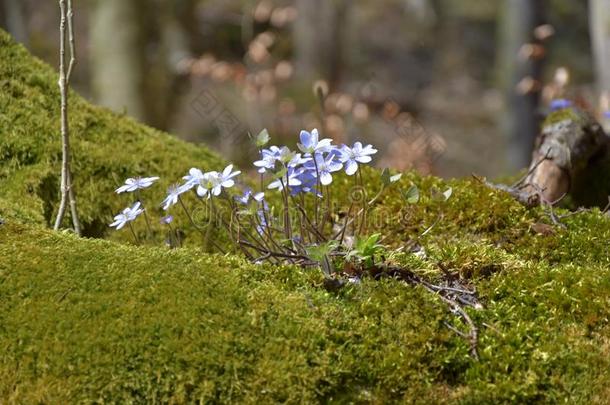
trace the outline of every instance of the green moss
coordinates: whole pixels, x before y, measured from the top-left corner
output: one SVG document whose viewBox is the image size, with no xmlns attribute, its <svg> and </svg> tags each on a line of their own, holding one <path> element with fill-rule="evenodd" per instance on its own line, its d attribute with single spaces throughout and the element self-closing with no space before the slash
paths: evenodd
<svg viewBox="0 0 610 405">
<path fill-rule="evenodd" d="M 485 309 L 469 313 L 481 324 L 478 363 L 470 359 L 466 343 L 443 327 L 443 322 L 459 323 L 433 294 L 398 283 L 367 281 L 334 295 L 321 290 L 319 273 L 308 273 L 292 267 L 254 266 L 234 257 L 210 256 L 191 249 L 172 251 L 157 248 L 131 247 L 101 240 L 87 240 L 12 223 L 0 226 L 0 343 L 0 397 L 20 402 L 161 401 L 274 402 L 379 401 L 413 400 L 424 403 L 453 399 L 466 403 L 561 401 L 580 403 L 600 402 L 610 381 L 610 334 L 609 317 L 610 275 L 608 259 L 556 264 L 526 259 L 489 244 L 430 247 L 429 254 L 474 279 Z M 491 273 L 476 272 L 495 265 Z"/>
<path fill-rule="evenodd" d="M 113 191 L 125 178 L 140 175 L 158 175 L 163 177 L 161 185 L 147 191 L 146 198 L 155 204 L 160 203 L 168 185 L 177 180 L 193 165 L 204 169 L 221 168 L 222 160 L 204 148 L 182 142 L 173 137 L 101 108 L 92 106 L 73 92 L 70 99 L 70 116 L 75 184 L 85 235 L 103 236 L 106 231 L 108 220 L 131 201 L 124 198 L 112 197 Z M 49 224 L 55 215 L 59 198 L 59 179 L 61 155 L 61 146 L 59 130 L 59 96 L 56 71 L 32 56 L 20 45 L 14 43 L 6 33 L 0 31 L 0 135 L 0 188 L 5 199 L 19 205 L 10 209 L 0 204 L 0 216 L 21 218 L 25 212 L 29 220 Z"/>
<path fill-rule="evenodd" d="M 56 80 L 54 72 L 0 33 L 0 164 L 0 217 L 9 220 L 0 227 L 0 402 L 33 403 L 114 402 L 313 402 L 530 403 L 534 402 L 605 403 L 610 383 L 610 260 L 607 243 L 610 238 L 610 219 L 596 210 L 564 218 L 567 228 L 540 232 L 550 220 L 542 209 L 526 209 L 506 194 L 490 189 L 474 179 L 449 181 L 408 173 L 374 205 L 367 233 L 382 232 L 386 246 L 404 249 L 393 258 L 411 269 L 432 278 L 439 276 L 437 262 L 457 273 L 478 290 L 484 310 L 467 309 L 480 327 L 479 362 L 471 360 L 466 342 L 444 327 L 447 321 L 463 327 L 434 294 L 393 281 L 365 281 L 332 294 L 321 288 L 321 274 L 295 268 L 251 265 L 236 256 L 212 256 L 190 247 L 173 251 L 152 247 L 136 247 L 109 241 L 77 238 L 68 233 L 53 233 L 44 229 L 56 210 L 60 153 Z M 129 202 L 112 195 L 115 187 L 128 175 L 162 175 L 170 182 L 191 166 L 216 167 L 223 162 L 203 148 L 195 147 L 89 104 L 73 94 L 73 124 L 77 188 L 83 218 L 89 235 L 102 235 L 112 214 Z M 348 207 L 350 179 L 336 179 L 338 204 Z M 406 204 L 399 191 L 417 184 L 423 199 L 417 204 Z M 379 189 L 379 171 L 366 170 L 368 197 Z M 432 197 L 433 191 L 452 187 L 454 195 L 446 202 Z M 414 242 L 423 245 L 428 257 L 418 258 L 408 252 Z M 147 195 L 159 202 L 164 187 L 155 187 Z"/>
<path fill-rule="evenodd" d="M 550 113 L 545 119 L 541 127 L 551 126 L 560 122 L 568 121 L 572 121 L 578 123 L 586 122 L 584 121 L 586 120 L 585 116 L 578 112 L 573 108 L 565 108 Z"/>
<path fill-rule="evenodd" d="M 6 225 L 0 228 L 0 288 L 0 349 L 0 398 L 13 398 L 19 402 L 131 401 L 204 399 L 222 402 L 263 400 L 292 402 L 363 396 L 397 399 L 409 392 L 416 392 L 435 380 L 446 358 L 468 356 L 442 327 L 443 307 L 437 300 L 418 289 L 405 288 L 395 283 L 369 283 L 336 297 L 319 288 L 320 276 L 295 269 L 251 265 L 235 258 L 205 255 L 192 250 L 168 251 L 161 249 L 128 247 L 102 241 L 86 240 L 18 225 Z"/>
</svg>

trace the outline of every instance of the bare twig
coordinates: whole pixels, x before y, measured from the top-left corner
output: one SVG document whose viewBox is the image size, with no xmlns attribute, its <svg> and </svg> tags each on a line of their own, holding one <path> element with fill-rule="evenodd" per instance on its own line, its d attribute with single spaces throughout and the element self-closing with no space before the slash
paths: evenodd
<svg viewBox="0 0 610 405">
<path fill-rule="evenodd" d="M 545 155 L 542 157 L 537 161 L 529 168 L 527 173 L 518 181 L 511 186 L 510 187 L 514 189 L 520 189 L 521 187 L 532 173 L 537 169 L 540 164 L 549 159 L 552 149 L 548 149 Z"/>
<path fill-rule="evenodd" d="M 81 235 L 81 227 L 78 215 L 76 200 L 72 184 L 69 133 L 68 110 L 68 98 L 69 94 L 68 89 L 70 77 L 76 61 L 74 42 L 72 0 L 59 0 L 61 16 L 60 27 L 60 50 L 59 85 L 61 96 L 61 125 L 62 147 L 61 190 L 61 199 L 58 212 L 54 226 L 55 231 L 60 229 L 68 204 L 70 207 L 73 226 L 76 234 Z M 69 66 L 66 68 L 66 38 L 68 36 L 70 53 L 70 59 Z"/>
<path fill-rule="evenodd" d="M 502 184 L 496 184 L 489 182 L 483 178 L 473 175 L 474 179 L 491 188 L 497 190 L 503 191 L 508 193 L 520 203 L 527 207 L 534 207 L 539 205 L 540 201 L 539 195 L 537 193 L 533 193 L 521 190 L 520 188 L 516 188 Z"/>
<path fill-rule="evenodd" d="M 303 264 L 310 265 L 317 264 L 306 256 L 302 255 L 294 254 L 290 254 L 279 252 L 268 251 L 253 244 L 249 242 L 244 240 L 240 240 L 239 243 L 258 251 L 265 257 L 276 257 L 290 259 L 294 260 L 299 261 Z"/>
<path fill-rule="evenodd" d="M 464 320 L 469 327 L 469 333 L 467 334 L 469 342 L 471 355 L 475 360 L 479 359 L 477 347 L 478 345 L 478 329 L 476 325 L 468 314 L 460 304 L 453 300 L 439 293 L 439 297 L 445 302 L 452 307 L 455 312 Z"/>
<path fill-rule="evenodd" d="M 361 269 L 364 275 L 369 275 L 376 279 L 387 277 L 391 277 L 404 282 L 410 285 L 420 285 L 428 291 L 438 296 L 450 307 L 452 312 L 460 316 L 469 329 L 468 333 L 460 331 L 459 329 L 446 323 L 448 328 L 460 336 L 468 340 L 469 343 L 471 356 L 478 361 L 478 353 L 477 349 L 478 341 L 478 328 L 472 319 L 465 310 L 463 306 L 481 307 L 476 298 L 476 291 L 471 291 L 465 288 L 453 287 L 433 284 L 425 280 L 410 270 L 400 267 L 382 264 L 366 269 Z M 455 277 L 446 268 L 441 267 L 447 280 L 455 282 Z"/>
</svg>

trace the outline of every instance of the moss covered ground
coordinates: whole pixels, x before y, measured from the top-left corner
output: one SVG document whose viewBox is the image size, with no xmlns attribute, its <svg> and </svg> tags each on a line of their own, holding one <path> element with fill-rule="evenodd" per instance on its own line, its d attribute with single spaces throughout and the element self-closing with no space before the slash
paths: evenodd
<svg viewBox="0 0 610 405">
<path fill-rule="evenodd" d="M 54 70 L 29 54 L 26 49 L 13 43 L 7 34 L 0 31 L 0 181 L 0 215 L 40 224 L 49 224 L 55 212 L 59 193 L 59 172 L 61 161 L 61 143 L 59 132 L 58 76 Z M 118 198 L 111 198 L 114 190 L 128 177 L 163 175 L 161 186 L 150 190 L 149 198 L 160 203 L 170 182 L 178 180 L 190 167 L 197 166 L 205 170 L 218 169 L 224 161 L 205 148 L 187 144 L 171 136 L 142 125 L 127 117 L 120 117 L 105 109 L 93 106 L 73 92 L 70 99 L 70 124 L 72 129 L 73 167 L 76 190 L 80 204 L 80 213 L 85 235 L 102 237 L 107 232 L 106 219 L 127 205 L 128 201 Z"/>
<path fill-rule="evenodd" d="M 5 220 L 0 235 L 0 403 L 109 403 L 192 402 L 383 403 L 393 401 L 423 403 L 607 403 L 610 387 L 610 270 L 609 257 L 610 220 L 596 209 L 562 219 L 567 229 L 553 227 L 542 209 L 526 209 L 506 195 L 489 189 L 473 179 L 449 181 L 409 174 L 373 208 L 371 231 L 382 230 L 385 244 L 398 249 L 417 239 L 427 252 L 425 259 L 405 252 L 395 256 L 403 265 L 430 278 L 438 276 L 437 262 L 458 273 L 478 291 L 483 310 L 467 309 L 480 328 L 479 362 L 470 357 L 468 344 L 444 325 L 462 326 L 436 295 L 392 280 L 365 280 L 334 293 L 323 290 L 320 272 L 250 264 L 235 255 L 210 255 L 192 247 L 174 250 L 148 246 L 138 247 L 116 241 L 76 237 L 67 232 L 54 233 L 46 229 L 58 196 L 59 147 L 56 75 L 0 33 L 0 216 Z M 205 168 L 220 164 L 222 160 L 205 149 L 188 144 L 91 105 L 74 95 L 74 139 L 80 207 L 90 235 L 103 236 L 109 218 L 126 203 L 110 195 L 124 177 L 135 174 L 177 177 L 193 164 Z M 417 184 L 423 197 L 419 204 L 407 204 L 398 190 Z M 433 190 L 452 186 L 454 195 L 446 202 L 431 197 Z M 379 173 L 369 172 L 374 184 Z M 418 235 L 436 223 L 424 237 Z"/>
</svg>

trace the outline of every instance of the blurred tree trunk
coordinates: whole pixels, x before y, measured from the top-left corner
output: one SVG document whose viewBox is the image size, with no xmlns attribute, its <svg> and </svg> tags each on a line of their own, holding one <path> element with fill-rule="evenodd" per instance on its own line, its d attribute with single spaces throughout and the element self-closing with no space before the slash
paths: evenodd
<svg viewBox="0 0 610 405">
<path fill-rule="evenodd" d="M 590 34 L 592 45 L 592 51 L 599 94 L 604 96 L 607 104 L 610 96 L 610 0 L 589 0 L 589 16 Z M 610 130 L 610 120 L 605 118 L 604 126 L 607 131 Z M 610 106 L 606 105 L 602 108 L 610 110 Z"/>
<path fill-rule="evenodd" d="M 21 0 L 0 0 L 0 27 L 6 28 L 6 31 L 10 33 L 15 40 L 27 46 L 29 38 L 25 16 L 24 2 Z"/>
<path fill-rule="evenodd" d="M 507 154 L 508 168 L 513 170 L 522 168 L 527 166 L 530 160 L 534 144 L 540 126 L 540 117 L 538 112 L 543 61 L 541 57 L 523 52 L 525 45 L 541 46 L 534 37 L 534 29 L 544 23 L 544 0 L 504 0 L 504 4 L 500 11 L 499 59 L 501 80 L 505 89 L 507 112 L 504 118 L 504 125 L 507 138 Z"/>
<path fill-rule="evenodd" d="M 296 0 L 299 17 L 295 22 L 293 37 L 294 38 L 296 71 L 299 78 L 303 80 L 310 81 L 321 78 L 327 80 L 332 89 L 340 79 L 343 50 L 342 46 L 343 26 L 346 20 L 347 7 L 348 3 L 344 0 Z"/>
<path fill-rule="evenodd" d="M 150 80 L 147 89 L 149 95 L 148 99 L 153 101 L 152 109 L 154 111 L 151 124 L 160 129 L 169 130 L 172 126 L 172 120 L 179 105 L 177 99 L 184 88 L 189 82 L 189 67 L 186 62 L 194 57 L 192 39 L 196 34 L 197 25 L 195 9 L 197 4 L 196 0 L 175 0 L 161 2 L 156 10 L 160 10 L 156 17 L 152 16 L 148 19 L 154 23 L 148 29 L 148 37 L 158 36 L 155 40 L 159 42 L 160 51 L 154 64 L 155 66 L 153 74 L 154 80 Z"/>
<path fill-rule="evenodd" d="M 90 29 L 92 89 L 97 103 L 119 112 L 126 111 L 129 115 L 145 122 L 147 121 L 147 110 L 145 100 L 145 57 L 143 35 L 143 16 L 146 4 L 140 0 L 95 0 L 90 15 Z"/>
</svg>

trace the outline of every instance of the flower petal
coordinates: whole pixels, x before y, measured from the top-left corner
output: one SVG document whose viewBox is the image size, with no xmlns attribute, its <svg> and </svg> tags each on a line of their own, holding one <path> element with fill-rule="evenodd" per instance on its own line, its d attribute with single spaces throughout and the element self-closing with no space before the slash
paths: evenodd
<svg viewBox="0 0 610 405">
<path fill-rule="evenodd" d="M 234 180 L 230 179 L 221 183 L 221 186 L 225 188 L 229 188 L 233 187 L 235 183 Z"/>
<path fill-rule="evenodd" d="M 355 174 L 358 169 L 358 165 L 356 161 L 354 160 L 348 160 L 345 164 L 345 170 L 346 174 L 351 176 L 351 175 Z"/>
<path fill-rule="evenodd" d="M 231 174 L 233 167 L 233 165 L 231 164 L 224 169 L 222 173 L 223 177 L 229 176 Z"/>
<path fill-rule="evenodd" d="M 303 129 L 300 133 L 299 137 L 302 145 L 303 146 L 306 148 L 310 147 L 312 143 L 312 134 L 304 130 Z"/>
<path fill-rule="evenodd" d="M 372 161 L 372 159 L 370 156 L 366 156 L 367 155 L 363 156 L 359 156 L 355 157 L 355 160 L 360 163 L 368 163 Z"/>
<path fill-rule="evenodd" d="M 320 181 L 322 185 L 328 185 L 332 183 L 332 175 L 328 172 L 325 171 L 320 173 Z"/>
</svg>

